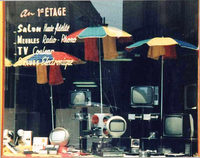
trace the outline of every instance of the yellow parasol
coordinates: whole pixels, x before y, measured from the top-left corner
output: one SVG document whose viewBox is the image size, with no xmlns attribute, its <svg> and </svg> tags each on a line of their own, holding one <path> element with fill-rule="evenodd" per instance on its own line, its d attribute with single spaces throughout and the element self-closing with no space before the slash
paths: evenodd
<svg viewBox="0 0 200 158">
<path fill-rule="evenodd" d="M 5 66 L 7 67 L 11 67 L 12 65 L 11 61 L 9 59 L 5 58 Z"/>
</svg>

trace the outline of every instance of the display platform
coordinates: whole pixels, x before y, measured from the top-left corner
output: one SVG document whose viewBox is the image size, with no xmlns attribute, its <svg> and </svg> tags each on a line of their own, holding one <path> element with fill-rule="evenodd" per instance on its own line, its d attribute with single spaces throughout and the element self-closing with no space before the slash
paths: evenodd
<svg viewBox="0 0 200 158">
<path fill-rule="evenodd" d="M 103 156 L 94 155 L 90 153 L 83 153 L 79 150 L 68 152 L 64 153 L 52 154 L 37 154 L 33 153 L 29 154 L 30 153 L 26 152 L 26 154 L 22 153 L 19 153 L 15 154 L 11 152 L 9 148 L 5 146 L 3 149 L 3 154 L 2 158 L 24 158 L 22 157 L 29 158 L 50 158 L 54 157 L 56 158 L 77 157 L 87 157 L 85 158 L 92 157 L 101 157 Z M 164 154 L 166 155 L 157 154 L 149 155 L 148 157 L 188 157 L 181 153 L 172 153 L 170 154 Z M 120 156 L 114 156 L 110 155 L 105 157 L 147 157 L 145 156 L 143 154 L 143 156 L 135 154 L 130 154 L 126 153 Z M 20 146 L 16 146 L 20 149 L 24 151 L 32 151 L 32 146 L 27 147 Z M 66 149 L 67 151 L 67 147 L 65 147 Z"/>
<path fill-rule="evenodd" d="M 70 151 L 72 152 L 67 152 L 67 147 L 63 147 L 63 149 L 62 147 L 63 153 L 51 154 L 39 154 L 32 152 L 33 147 L 31 146 L 17 146 L 17 147 L 21 152 L 15 154 L 6 146 L 4 146 L 3 151 L 3 156 L 1 157 L 6 158 L 17 158 L 28 157 L 32 157 L 36 158 L 38 157 L 40 158 L 45 157 L 45 158 L 52 157 L 61 157 L 59 158 L 66 157 L 77 157 L 81 156 L 81 154 L 80 150 L 72 151 L 74 152 Z"/>
</svg>

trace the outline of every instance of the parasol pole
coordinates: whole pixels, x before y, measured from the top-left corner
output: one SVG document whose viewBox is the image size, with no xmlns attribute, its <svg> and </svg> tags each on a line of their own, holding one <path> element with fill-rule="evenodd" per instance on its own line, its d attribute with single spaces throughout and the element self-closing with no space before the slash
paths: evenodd
<svg viewBox="0 0 200 158">
<path fill-rule="evenodd" d="M 103 102 L 102 89 L 102 73 L 101 60 L 101 50 L 100 45 L 101 47 L 100 37 L 98 41 L 99 41 L 99 69 L 100 83 L 100 99 L 101 109 L 101 113 L 103 113 Z"/>
<path fill-rule="evenodd" d="M 52 85 L 50 85 L 50 90 L 51 94 L 50 98 L 51 104 L 51 111 L 52 125 L 52 131 L 54 128 L 54 122 L 53 109 L 53 94 Z"/>
<path fill-rule="evenodd" d="M 161 116 L 161 120 L 162 122 L 163 114 L 163 72 L 164 62 L 163 57 L 162 55 L 161 62 L 161 107 L 160 112 Z"/>
</svg>

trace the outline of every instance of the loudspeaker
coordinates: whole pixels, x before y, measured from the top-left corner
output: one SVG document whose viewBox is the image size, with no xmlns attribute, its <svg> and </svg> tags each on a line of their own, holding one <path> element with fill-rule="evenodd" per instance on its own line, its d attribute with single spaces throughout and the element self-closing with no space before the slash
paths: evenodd
<svg viewBox="0 0 200 158">
<path fill-rule="evenodd" d="M 101 137 L 106 137 L 108 136 L 108 132 L 106 128 L 106 123 L 108 120 L 112 115 L 113 114 L 107 113 L 96 113 L 92 116 L 91 121 L 92 121 L 91 126 L 91 130 L 93 130 L 93 132 L 96 136 Z"/>
<path fill-rule="evenodd" d="M 71 145 L 75 147 L 75 148 L 79 148 L 81 144 L 80 143 L 80 123 L 82 123 L 81 121 L 77 119 L 75 114 L 78 113 L 80 113 L 82 110 L 82 108 L 78 108 L 78 107 L 74 109 L 69 108 L 63 109 L 56 109 L 56 127 L 62 127 L 68 130 L 70 137 L 69 145 Z M 93 113 L 100 113 L 100 107 L 88 107 L 86 111 L 87 111 L 88 119 L 86 122 L 87 124 L 87 129 L 90 129 L 91 125 L 91 118 L 89 118 L 95 114 Z M 92 144 L 93 140 L 89 138 L 88 140 L 87 138 L 87 149 L 85 150 L 91 149 Z M 111 112 L 110 111 L 110 108 L 108 107 L 104 107 L 104 111 L 107 113 Z"/>
<path fill-rule="evenodd" d="M 92 122 L 91 117 L 96 113 L 101 113 L 101 108 L 99 107 L 91 107 L 89 108 L 88 109 L 88 113 L 90 116 L 88 122 L 88 129 L 91 129 L 92 124 L 91 120 Z M 87 140 L 87 149 L 85 150 L 89 151 L 93 150 L 92 149 L 91 150 L 93 142 L 100 143 L 98 142 L 102 141 L 102 138 L 90 138 L 88 139 Z M 110 107 L 103 107 L 103 113 L 108 113 L 109 115 L 110 111 Z M 111 141 L 111 138 L 105 140 L 104 138 L 104 141 L 109 141 L 107 142 Z"/>
</svg>

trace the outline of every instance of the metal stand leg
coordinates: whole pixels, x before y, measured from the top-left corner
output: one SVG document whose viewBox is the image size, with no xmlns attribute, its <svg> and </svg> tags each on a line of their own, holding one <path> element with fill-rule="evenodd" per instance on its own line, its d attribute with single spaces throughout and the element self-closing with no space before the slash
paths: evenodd
<svg viewBox="0 0 200 158">
<path fill-rule="evenodd" d="M 53 102 L 53 94 L 52 85 L 50 85 L 50 90 L 51 94 L 50 98 L 51 104 L 51 110 L 52 124 L 52 131 L 54 128 L 54 116 L 53 107 L 54 109 Z"/>
</svg>

